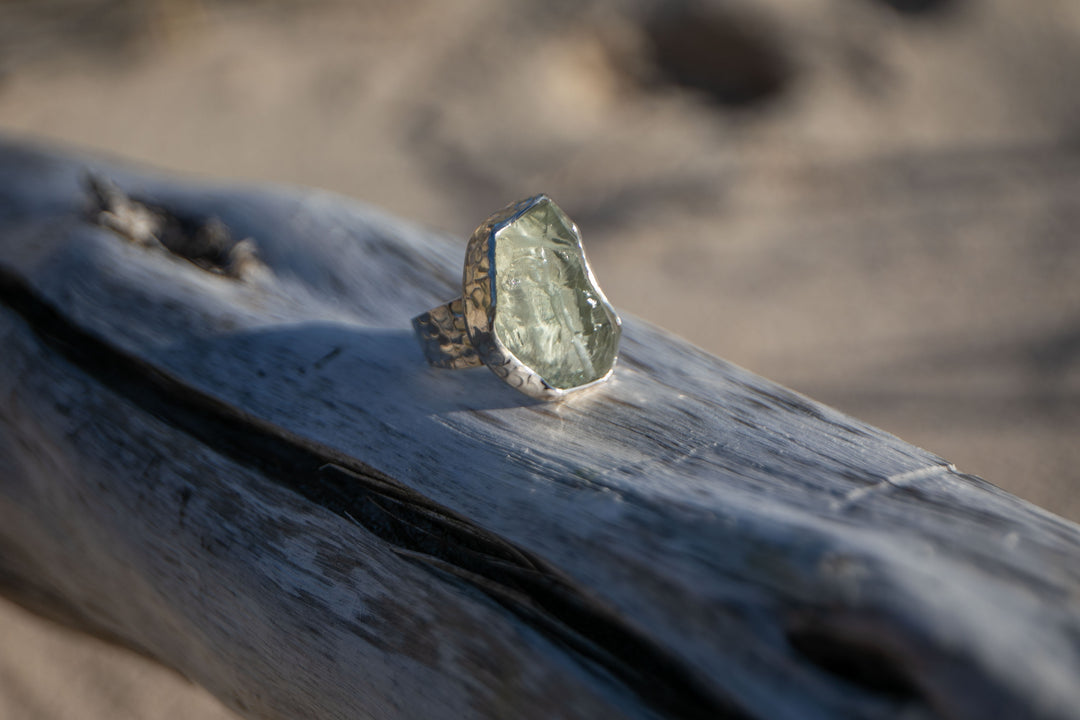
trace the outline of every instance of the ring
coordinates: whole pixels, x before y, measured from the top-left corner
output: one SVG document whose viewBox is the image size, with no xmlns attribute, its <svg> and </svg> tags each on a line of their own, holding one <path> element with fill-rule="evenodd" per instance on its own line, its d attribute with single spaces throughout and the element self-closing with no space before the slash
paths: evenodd
<svg viewBox="0 0 1080 720">
<path fill-rule="evenodd" d="M 412 323 L 428 362 L 435 367 L 458 369 L 484 365 L 513 387 L 534 398 L 550 401 L 608 380 L 614 370 L 622 323 L 598 286 L 585 257 L 578 228 L 550 198 L 542 194 L 511 204 L 487 218 L 475 231 L 468 242 L 464 267 L 462 296 L 413 318 Z"/>
</svg>

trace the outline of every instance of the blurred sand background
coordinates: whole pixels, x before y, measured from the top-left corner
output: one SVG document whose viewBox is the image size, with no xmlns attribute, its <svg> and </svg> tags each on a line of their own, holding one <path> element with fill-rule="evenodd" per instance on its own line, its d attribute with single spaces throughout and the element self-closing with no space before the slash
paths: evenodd
<svg viewBox="0 0 1080 720">
<path fill-rule="evenodd" d="M 1080 520 L 1080 24 L 1080 4 L 1072 0 L 721 0 L 686 3 L 655 0 L 360 0 L 353 2 L 282 0 L 0 0 L 0 133 L 70 144 L 201 176 L 316 186 L 331 189 L 464 239 L 491 210 L 539 190 L 550 193 L 581 226 L 597 275 L 615 306 L 653 321 L 728 359 L 875 424 L 1070 519 Z M 0 607 L 0 720 L 71 718 L 232 718 L 207 694 L 157 666 L 4 605 Z"/>
</svg>

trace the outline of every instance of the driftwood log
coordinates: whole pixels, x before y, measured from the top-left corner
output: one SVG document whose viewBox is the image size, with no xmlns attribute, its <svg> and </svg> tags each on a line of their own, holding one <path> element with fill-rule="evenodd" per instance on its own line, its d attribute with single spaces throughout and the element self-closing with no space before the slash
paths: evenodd
<svg viewBox="0 0 1080 720">
<path fill-rule="evenodd" d="M 604 388 L 556 405 L 535 402 L 502 385 L 487 370 L 443 371 L 427 368 L 410 330 L 410 316 L 456 295 L 464 246 L 330 194 L 304 191 L 188 184 L 110 163 L 6 142 L 0 153 L 0 588 L 33 609 L 129 646 L 172 666 L 251 718 L 971 718 L 1080 718 L 1080 529 L 909 444 L 722 361 L 629 316 L 616 378 Z"/>
</svg>

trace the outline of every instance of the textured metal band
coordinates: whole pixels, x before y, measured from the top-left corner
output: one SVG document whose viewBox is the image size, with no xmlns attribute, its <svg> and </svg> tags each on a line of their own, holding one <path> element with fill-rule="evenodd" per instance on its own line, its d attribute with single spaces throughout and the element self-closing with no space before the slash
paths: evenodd
<svg viewBox="0 0 1080 720">
<path fill-rule="evenodd" d="M 483 362 L 469 339 L 465 322 L 461 297 L 432 309 L 412 319 L 413 326 L 426 358 L 431 365 L 442 368 L 457 369 L 481 366 Z"/>
</svg>

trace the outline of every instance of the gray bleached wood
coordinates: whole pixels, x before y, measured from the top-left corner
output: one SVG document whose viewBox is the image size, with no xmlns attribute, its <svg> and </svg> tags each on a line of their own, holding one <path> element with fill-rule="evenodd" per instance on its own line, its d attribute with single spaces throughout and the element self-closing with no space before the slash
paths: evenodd
<svg viewBox="0 0 1080 720">
<path fill-rule="evenodd" d="M 95 159 L 45 152 L 7 141 L 0 153 L 0 584 L 22 603 L 148 653 L 202 684 L 243 714 L 258 718 L 435 717 L 1080 718 L 1080 533 L 1075 526 L 960 472 L 938 457 L 713 357 L 634 318 L 626 318 L 620 363 L 611 384 L 561 404 L 538 404 L 502 385 L 485 369 L 451 372 L 427 368 L 410 330 L 409 317 L 456 294 L 464 242 L 432 234 L 338 197 L 307 191 L 188 184 Z M 257 256 L 242 273 L 216 272 L 177 256 L 167 243 L 140 243 L 88 220 L 87 167 L 189 228 L 218 219 Z"/>
</svg>

